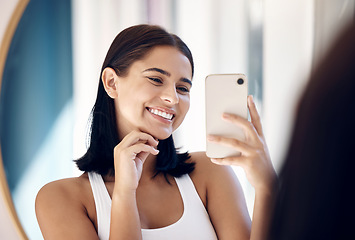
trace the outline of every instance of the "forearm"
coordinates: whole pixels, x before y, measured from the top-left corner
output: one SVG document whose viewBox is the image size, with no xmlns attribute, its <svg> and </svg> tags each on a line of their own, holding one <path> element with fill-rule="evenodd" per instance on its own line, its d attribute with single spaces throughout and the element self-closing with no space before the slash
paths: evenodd
<svg viewBox="0 0 355 240">
<path fill-rule="evenodd" d="M 141 231 L 141 227 L 139 215 L 136 200 L 136 196 L 135 192 L 127 193 L 121 193 L 114 190 L 112 198 L 111 220 L 110 231 L 110 240 L 126 239 L 135 240 L 142 240 Z"/>
<path fill-rule="evenodd" d="M 275 199 L 277 192 L 275 187 L 270 188 L 272 189 L 266 191 L 258 190 L 255 191 L 255 198 L 253 214 L 251 233 L 250 240 L 263 240 L 267 238 L 269 231 L 270 225 L 275 203 Z"/>
</svg>

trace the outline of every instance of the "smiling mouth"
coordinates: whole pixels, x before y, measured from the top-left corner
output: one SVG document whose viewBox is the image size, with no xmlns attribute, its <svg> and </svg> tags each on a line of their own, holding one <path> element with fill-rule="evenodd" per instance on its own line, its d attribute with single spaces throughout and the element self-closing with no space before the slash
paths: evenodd
<svg viewBox="0 0 355 240">
<path fill-rule="evenodd" d="M 161 117 L 168 120 L 172 120 L 174 117 L 174 115 L 170 113 L 165 112 L 160 110 L 147 108 L 147 110 L 153 114 Z"/>
</svg>

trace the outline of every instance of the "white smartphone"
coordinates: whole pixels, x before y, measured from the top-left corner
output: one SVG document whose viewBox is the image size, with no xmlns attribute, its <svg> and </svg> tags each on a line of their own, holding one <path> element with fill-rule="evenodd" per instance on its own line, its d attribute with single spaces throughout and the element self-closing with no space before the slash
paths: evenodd
<svg viewBox="0 0 355 240">
<path fill-rule="evenodd" d="M 245 139 L 244 131 L 242 129 L 235 125 L 222 119 L 222 113 L 232 113 L 247 119 L 248 117 L 247 99 L 248 91 L 248 82 L 246 76 L 243 74 L 213 74 L 207 76 L 205 82 L 206 130 L 206 136 L 210 134 L 234 138 L 241 140 Z M 211 158 L 221 158 L 240 155 L 241 153 L 232 148 L 227 146 L 223 146 L 206 140 L 206 155 Z"/>
</svg>

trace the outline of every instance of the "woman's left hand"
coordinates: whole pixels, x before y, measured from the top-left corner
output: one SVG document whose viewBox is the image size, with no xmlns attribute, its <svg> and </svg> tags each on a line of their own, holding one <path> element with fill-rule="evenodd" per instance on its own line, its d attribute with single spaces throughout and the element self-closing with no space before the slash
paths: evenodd
<svg viewBox="0 0 355 240">
<path fill-rule="evenodd" d="M 223 165 L 232 165 L 239 166 L 243 168 L 249 181 L 255 189 L 257 191 L 272 191 L 276 178 L 276 174 L 272 164 L 266 143 L 262 128 L 261 121 L 254 102 L 252 96 L 248 96 L 248 107 L 251 118 L 251 122 L 239 116 L 227 113 L 223 115 L 224 119 L 242 128 L 245 134 L 245 141 L 241 141 L 236 139 L 213 135 L 208 136 L 209 141 L 228 146 L 234 148 L 242 154 L 239 156 L 228 157 L 224 158 L 212 159 L 210 160 L 216 164 Z"/>
</svg>

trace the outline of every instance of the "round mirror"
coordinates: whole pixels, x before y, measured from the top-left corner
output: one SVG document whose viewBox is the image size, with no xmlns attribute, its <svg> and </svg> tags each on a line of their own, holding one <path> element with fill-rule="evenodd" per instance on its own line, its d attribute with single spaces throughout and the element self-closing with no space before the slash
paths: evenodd
<svg viewBox="0 0 355 240">
<path fill-rule="evenodd" d="M 71 109 L 73 84 L 72 77 L 71 30 L 71 0 L 58 1 L 32 0 L 34 1 L 19 1 L 15 13 L 22 11 L 17 17 L 18 24 L 12 28 L 13 35 L 9 40 L 2 67 L 0 114 L 1 118 L 0 127 L 3 170 L 4 168 L 7 177 L 2 179 L 3 186 L 7 183 L 15 208 L 11 208 L 13 217 L 16 221 L 17 228 L 21 230 L 21 234 L 25 236 L 19 222 L 30 239 L 42 239 L 35 215 L 35 197 L 40 188 L 48 182 L 57 179 L 72 176 L 72 114 Z M 11 200 L 7 203 L 12 206 Z M 17 219 L 14 209 L 17 213 Z"/>
<path fill-rule="evenodd" d="M 12 199 L 11 193 L 9 188 L 7 182 L 1 151 L 0 152 L 0 211 L 2 218 L 0 219 L 1 225 L 1 231 L 0 237 L 4 239 L 28 239 L 17 216 L 15 208 Z M 3 83 L 2 79 L 5 66 L 5 62 L 10 46 L 12 38 L 23 13 L 28 3 L 28 0 L 18 0 L 20 1 L 15 1 L 4 3 L 2 3 L 2 22 L 0 35 L 2 39 L 0 49 L 0 88 L 1 92 L 4 91 L 2 87 Z"/>
</svg>

